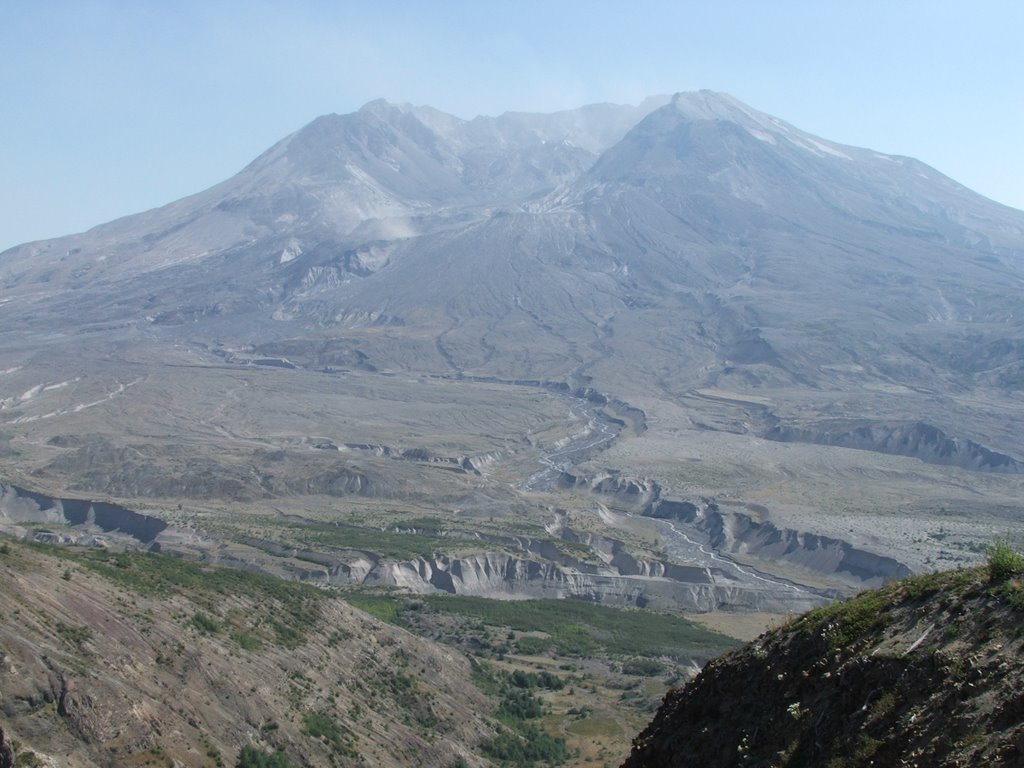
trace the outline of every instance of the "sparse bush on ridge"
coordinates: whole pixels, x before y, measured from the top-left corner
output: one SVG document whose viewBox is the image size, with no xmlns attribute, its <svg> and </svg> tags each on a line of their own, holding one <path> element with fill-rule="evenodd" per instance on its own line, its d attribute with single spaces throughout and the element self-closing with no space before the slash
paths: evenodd
<svg viewBox="0 0 1024 768">
<path fill-rule="evenodd" d="M 986 550 L 990 582 L 998 584 L 1005 582 L 1016 576 L 1024 575 L 1024 556 L 1014 550 L 1005 539 L 997 539 L 992 546 Z"/>
</svg>

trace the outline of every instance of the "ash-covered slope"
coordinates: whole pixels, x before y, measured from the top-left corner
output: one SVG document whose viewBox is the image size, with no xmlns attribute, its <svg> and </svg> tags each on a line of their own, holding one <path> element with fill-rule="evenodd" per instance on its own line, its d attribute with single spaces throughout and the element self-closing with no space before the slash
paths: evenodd
<svg viewBox="0 0 1024 768">
<path fill-rule="evenodd" d="M 600 152 L 622 137 L 640 118 L 667 100 L 653 97 L 640 106 L 596 105 L 550 115 L 515 113 L 466 121 L 430 108 L 373 101 L 351 115 L 323 115 L 272 147 L 232 178 L 205 191 L 160 208 L 104 224 L 82 234 L 18 246 L 3 254 L 0 276 L 6 289 L 44 284 L 47 289 L 86 287 L 99 280 L 114 281 L 196 262 L 204 263 L 226 252 L 237 270 L 253 249 L 280 265 L 307 251 L 344 241 L 350 248 L 367 241 L 401 239 L 419 231 L 412 219 L 454 209 L 516 203 L 545 193 L 589 167 Z M 238 289 L 250 287 L 240 280 Z"/>
<path fill-rule="evenodd" d="M 856 417 L 872 425 L 918 420 L 1017 462 L 1024 454 L 1018 432 L 1005 426 L 1024 385 L 1024 331 L 1019 298 L 1024 287 L 1024 213 L 988 201 L 918 161 L 845 146 L 811 135 L 722 94 L 701 91 L 631 107 L 599 105 L 552 115 L 511 114 L 465 121 L 429 108 L 373 102 L 353 114 L 324 116 L 280 142 L 232 179 L 193 197 L 71 237 L 21 246 L 0 255 L 0 325 L 23 334 L 100 331 L 106 340 L 122 333 L 134 344 L 190 343 L 289 358 L 296 363 L 556 381 L 602 389 L 623 398 L 651 398 L 676 403 L 699 388 L 780 392 L 810 406 L 807 422 Z M 795 427 L 782 412 L 740 426 L 751 434 Z M 848 411 L 848 392 L 872 399 L 871 412 Z M 974 452 L 957 465 L 985 467 Z"/>
<path fill-rule="evenodd" d="M 1024 708 L 1021 618 L 1024 592 L 1015 578 L 993 584 L 985 568 L 920 576 L 813 612 L 766 634 L 744 648 L 712 661 L 690 685 L 669 693 L 650 726 L 634 741 L 633 751 L 623 768 L 712 768 L 742 765 L 771 766 L 808 766 L 926 765 L 941 768 L 966 765 L 1017 766 L 1024 760 Z"/>
</svg>

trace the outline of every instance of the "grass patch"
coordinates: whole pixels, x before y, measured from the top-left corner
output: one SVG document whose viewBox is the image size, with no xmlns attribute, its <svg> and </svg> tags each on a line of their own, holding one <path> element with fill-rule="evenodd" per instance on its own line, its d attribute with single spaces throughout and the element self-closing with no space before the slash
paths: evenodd
<svg viewBox="0 0 1024 768">
<path fill-rule="evenodd" d="M 591 717 L 573 722 L 567 726 L 567 730 L 575 735 L 590 738 L 605 738 L 620 739 L 624 736 L 621 726 L 611 717 Z"/>
<path fill-rule="evenodd" d="M 243 746 L 234 768 L 290 768 L 291 764 L 284 752 L 280 751 L 272 753 L 263 751 L 251 745 Z"/>
<path fill-rule="evenodd" d="M 841 650 L 861 639 L 870 633 L 886 625 L 889 610 L 893 603 L 892 593 L 883 590 L 868 592 L 854 598 L 815 609 L 807 614 L 797 622 L 796 627 L 812 633 L 822 627 L 831 651 Z"/>
<path fill-rule="evenodd" d="M 201 611 L 197 611 L 190 620 L 190 624 L 199 631 L 206 634 L 215 634 L 221 631 L 222 626 L 220 622 Z"/>
<path fill-rule="evenodd" d="M 69 643 L 74 646 L 78 646 L 91 640 L 93 635 L 90 628 L 82 626 L 71 626 L 59 621 L 56 626 L 57 633 Z"/>
<path fill-rule="evenodd" d="M 998 539 L 986 551 L 990 582 L 994 584 L 1001 584 L 1024 574 L 1024 556 L 1014 550 L 1005 539 Z"/>
<path fill-rule="evenodd" d="M 246 619 L 248 626 L 233 628 L 240 633 L 256 633 L 275 644 L 294 647 L 304 642 L 307 633 L 318 624 L 321 613 L 321 601 L 328 598 L 327 594 L 311 586 L 259 573 L 205 565 L 174 557 L 150 553 L 124 552 L 112 554 L 99 549 L 78 554 L 75 559 L 84 566 L 126 589 L 147 596 L 165 597 L 181 595 L 213 612 L 229 596 L 248 598 L 254 605 Z M 221 621 L 198 610 L 190 621 L 201 632 L 216 633 L 222 628 Z"/>
<path fill-rule="evenodd" d="M 710 658 L 738 645 L 732 639 L 699 626 L 680 617 L 651 611 L 615 608 L 588 602 L 569 600 L 500 601 L 477 597 L 428 595 L 421 598 L 430 609 L 456 614 L 494 626 L 507 627 L 520 632 L 544 632 L 551 638 L 547 642 L 563 655 L 587 656 L 599 653 L 633 656 L 660 656 Z M 528 639 L 520 637 L 518 644 Z"/>
<path fill-rule="evenodd" d="M 553 644 L 553 640 L 549 637 L 529 636 L 519 637 L 516 641 L 516 649 L 519 654 L 524 655 L 535 655 L 542 654 L 552 648 Z"/>
<path fill-rule="evenodd" d="M 312 737 L 321 740 L 331 747 L 333 753 L 354 758 L 358 756 L 352 745 L 352 735 L 345 727 L 340 725 L 326 712 L 316 711 L 306 713 L 303 717 L 303 730 Z"/>
<path fill-rule="evenodd" d="M 551 765 L 557 765 L 565 762 L 568 757 L 568 750 L 564 739 L 551 736 L 530 723 L 523 723 L 514 729 L 502 729 L 497 735 L 481 743 L 481 750 L 486 756 L 504 765 L 528 766 L 541 762 Z"/>
<path fill-rule="evenodd" d="M 978 582 L 978 574 L 977 569 L 966 569 L 968 570 L 942 571 L 913 576 L 898 583 L 898 588 L 907 599 L 914 600 L 919 600 L 927 598 L 942 591 L 950 591 L 961 593 Z"/>
<path fill-rule="evenodd" d="M 397 624 L 400 616 L 408 609 L 405 604 L 400 598 L 387 596 L 353 593 L 345 593 L 344 598 L 350 605 L 371 615 L 380 620 L 388 623 Z"/>
<path fill-rule="evenodd" d="M 231 639 L 240 647 L 244 650 L 251 651 L 257 650 L 262 646 L 262 642 L 259 637 L 249 632 L 235 632 L 230 635 Z"/>
<path fill-rule="evenodd" d="M 340 523 L 336 524 L 313 524 L 291 525 L 286 528 L 286 535 L 315 549 L 347 549 L 371 552 L 389 560 L 409 560 L 421 557 L 428 557 L 438 552 L 450 552 L 456 549 L 465 548 L 465 543 L 460 547 L 459 540 L 425 533 L 399 533 L 373 528 L 367 528 Z"/>
<path fill-rule="evenodd" d="M 628 675 L 646 677 L 651 677 L 662 674 L 666 671 L 664 665 L 656 660 L 647 658 L 648 659 L 631 659 L 622 663 L 622 673 Z"/>
</svg>

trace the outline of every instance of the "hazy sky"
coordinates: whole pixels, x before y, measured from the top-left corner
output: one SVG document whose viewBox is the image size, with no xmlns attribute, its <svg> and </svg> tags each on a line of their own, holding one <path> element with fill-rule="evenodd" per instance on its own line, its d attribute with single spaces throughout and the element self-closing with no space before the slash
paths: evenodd
<svg viewBox="0 0 1024 768">
<path fill-rule="evenodd" d="M 0 250 L 27 240 L 64 235 L 197 192 L 235 173 L 272 143 L 323 113 L 346 113 L 377 97 L 433 106 L 466 118 L 512 110 L 545 112 L 596 102 L 636 103 L 646 95 L 704 88 L 725 91 L 756 108 L 832 140 L 916 157 L 991 198 L 1024 210 L 1024 4 L 1020 0 L 959 2 L 890 0 L 644 2 L 493 0 L 395 2 L 175 0 L 0 0 Z"/>
</svg>

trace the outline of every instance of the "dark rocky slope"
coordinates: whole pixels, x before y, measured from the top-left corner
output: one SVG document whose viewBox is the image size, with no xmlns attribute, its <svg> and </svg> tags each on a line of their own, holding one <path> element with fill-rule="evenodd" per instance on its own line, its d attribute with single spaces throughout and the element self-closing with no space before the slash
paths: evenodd
<svg viewBox="0 0 1024 768">
<path fill-rule="evenodd" d="M 920 576 L 814 611 L 783 627 L 769 632 L 744 648 L 711 662 L 691 684 L 669 693 L 651 725 L 635 740 L 633 752 L 623 767 L 826 766 L 836 768 L 863 766 L 1019 766 L 1024 764 L 1024 689 L 1021 685 L 1024 593 L 1018 574 L 1001 579 L 990 577 L 989 568 Z"/>
</svg>

